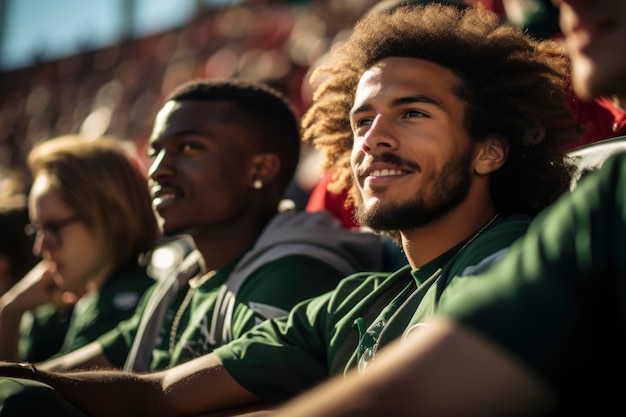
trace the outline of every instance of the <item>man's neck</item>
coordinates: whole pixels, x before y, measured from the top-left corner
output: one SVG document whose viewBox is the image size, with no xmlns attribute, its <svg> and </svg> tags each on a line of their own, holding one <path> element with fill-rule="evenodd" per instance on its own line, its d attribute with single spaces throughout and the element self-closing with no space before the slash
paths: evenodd
<svg viewBox="0 0 626 417">
<path fill-rule="evenodd" d="M 465 240 L 475 238 L 494 222 L 498 215 L 494 209 L 485 212 L 479 216 L 472 220 L 456 216 L 450 216 L 436 221 L 423 227 L 406 232 L 402 231 L 402 245 L 410 265 L 414 269 L 421 267 L 444 253 Z"/>
</svg>

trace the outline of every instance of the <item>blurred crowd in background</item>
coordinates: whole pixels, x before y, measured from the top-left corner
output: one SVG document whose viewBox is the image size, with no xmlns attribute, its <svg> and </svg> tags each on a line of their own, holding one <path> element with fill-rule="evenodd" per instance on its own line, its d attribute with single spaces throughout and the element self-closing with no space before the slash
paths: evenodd
<svg viewBox="0 0 626 417">
<path fill-rule="evenodd" d="M 299 115 L 306 108 L 310 92 L 306 83 L 306 74 L 324 55 L 332 42 L 340 41 L 359 16 L 378 1 L 372 0 L 320 0 L 305 2 L 295 2 L 255 0 L 218 8 L 198 7 L 195 17 L 182 27 L 142 38 L 124 41 L 108 47 L 0 74 L 0 160 L 1 178 L 5 179 L 0 189 L 0 195 L 14 194 L 29 182 L 24 169 L 25 156 L 36 142 L 67 133 L 79 133 L 88 137 L 112 136 L 124 141 L 137 156 L 139 163 L 145 163 L 143 147 L 150 133 L 155 114 L 164 96 L 181 83 L 194 78 L 211 78 L 237 76 L 264 81 L 285 93 L 292 101 Z M 294 197 L 304 198 L 319 177 L 313 152 L 303 145 L 303 163 Z"/>
<path fill-rule="evenodd" d="M 263 81 L 285 93 L 292 101 L 299 115 L 308 107 L 311 90 L 307 82 L 307 74 L 324 56 L 333 42 L 340 42 L 363 13 L 380 2 L 376 0 L 318 0 L 298 1 L 276 0 L 247 0 L 232 6 L 206 7 L 199 2 L 193 18 L 181 27 L 138 39 L 129 39 L 110 46 L 0 74 L 0 197 L 23 192 L 29 181 L 25 168 L 25 157 L 35 143 L 60 135 L 74 133 L 94 138 L 107 135 L 124 141 L 145 169 L 145 144 L 150 133 L 155 114 L 163 97 L 179 84 L 194 78 L 211 78 L 236 76 Z M 315 151 L 304 144 L 302 162 L 291 195 L 302 208 L 308 194 L 320 178 Z M 497 0 L 479 0 L 487 7 L 501 13 L 501 2 Z"/>
</svg>

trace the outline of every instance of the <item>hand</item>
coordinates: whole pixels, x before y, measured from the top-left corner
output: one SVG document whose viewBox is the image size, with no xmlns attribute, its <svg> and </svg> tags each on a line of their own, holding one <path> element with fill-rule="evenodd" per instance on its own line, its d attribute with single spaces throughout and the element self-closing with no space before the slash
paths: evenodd
<svg viewBox="0 0 626 417">
<path fill-rule="evenodd" d="M 18 282 L 1 297 L 2 314 L 20 316 L 26 311 L 30 310 L 47 303 L 51 303 L 60 308 L 66 307 L 75 303 L 83 295 L 65 291 L 62 287 L 63 281 L 56 270 L 56 266 L 53 262 L 42 260 Z"/>
</svg>

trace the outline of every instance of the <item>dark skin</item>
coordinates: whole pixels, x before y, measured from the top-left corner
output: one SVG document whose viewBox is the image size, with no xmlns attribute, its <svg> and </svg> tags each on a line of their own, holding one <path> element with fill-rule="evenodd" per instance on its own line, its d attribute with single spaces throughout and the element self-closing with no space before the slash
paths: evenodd
<svg viewBox="0 0 626 417">
<path fill-rule="evenodd" d="M 161 229 L 166 236 L 189 234 L 203 257 L 205 271 L 219 269 L 230 263 L 251 245 L 274 214 L 282 192 L 275 183 L 281 163 L 276 154 L 260 152 L 251 137 L 243 116 L 226 101 L 191 101 L 171 101 L 165 104 L 157 116 L 150 141 L 149 152 L 152 162 L 148 172 L 151 194 Z M 111 364 L 103 353 L 99 343 L 95 342 L 68 354 L 40 365 L 41 370 L 50 370 L 101 367 L 110 368 Z M 260 190 L 252 188 L 256 178 L 264 184 Z"/>
<path fill-rule="evenodd" d="M 271 191 L 271 182 L 277 174 L 280 162 L 274 154 L 256 152 L 248 134 L 242 134 L 245 124 L 233 118 L 231 104 L 226 102 L 183 101 L 167 103 L 157 117 L 150 143 L 150 155 L 152 162 L 149 172 L 151 192 L 154 197 L 153 204 L 158 214 L 163 232 L 167 235 L 186 233 L 192 236 L 197 247 L 203 254 L 207 270 L 224 267 L 254 242 L 270 217 L 274 215 L 278 201 L 273 199 Z M 261 180 L 265 188 L 256 191 L 252 186 L 255 179 Z"/>
</svg>

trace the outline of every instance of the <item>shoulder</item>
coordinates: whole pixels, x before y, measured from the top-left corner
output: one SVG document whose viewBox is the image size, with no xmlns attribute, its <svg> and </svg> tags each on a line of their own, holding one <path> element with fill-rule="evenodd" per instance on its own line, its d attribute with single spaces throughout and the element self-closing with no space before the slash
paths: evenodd
<svg viewBox="0 0 626 417">
<path fill-rule="evenodd" d="M 156 280 L 148 274 L 146 267 L 138 267 L 128 269 L 115 271 L 100 290 L 99 295 L 99 299 L 109 299 L 116 298 L 121 295 L 130 294 L 141 295 L 149 288 L 155 284 Z"/>
<path fill-rule="evenodd" d="M 524 214 L 514 214 L 497 221 L 466 248 L 453 257 L 452 261 L 449 265 L 449 276 L 461 276 L 478 273 L 487 269 L 503 257 L 508 251 L 511 245 L 526 233 L 533 219 L 532 216 Z"/>
<path fill-rule="evenodd" d="M 373 293 L 377 291 L 384 286 L 395 281 L 401 275 L 408 274 L 409 279 L 411 269 L 408 264 L 394 272 L 361 272 L 353 274 L 341 280 L 333 292 L 333 299 L 337 302 L 341 302 L 349 298 L 355 298 L 361 300 Z"/>
<path fill-rule="evenodd" d="M 515 241 L 526 233 L 530 225 L 533 220 L 532 216 L 525 214 L 514 214 L 507 217 L 498 219 L 495 223 L 481 234 L 473 243 L 469 245 L 466 252 L 472 254 L 479 254 L 491 252 L 493 253 L 509 246 Z"/>
</svg>

